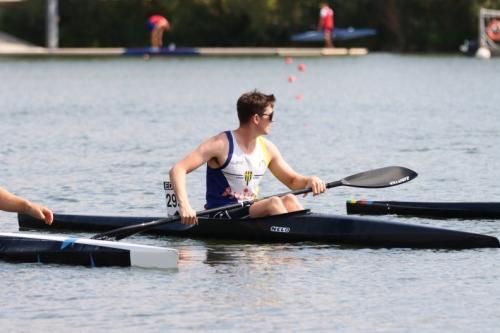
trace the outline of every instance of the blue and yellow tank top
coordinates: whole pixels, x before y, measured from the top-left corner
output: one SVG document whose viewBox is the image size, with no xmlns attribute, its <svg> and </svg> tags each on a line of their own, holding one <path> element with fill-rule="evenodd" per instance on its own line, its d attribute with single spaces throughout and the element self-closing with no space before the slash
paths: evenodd
<svg viewBox="0 0 500 333">
<path fill-rule="evenodd" d="M 206 186 L 206 209 L 222 206 L 254 199 L 258 197 L 259 189 L 259 184 L 267 169 L 269 162 L 269 154 L 264 139 L 258 136 L 256 146 L 254 150 L 251 154 L 245 154 L 238 145 L 231 131 L 225 131 L 229 144 L 229 149 L 227 158 L 224 164 L 219 168 L 211 168 L 207 163 Z"/>
</svg>

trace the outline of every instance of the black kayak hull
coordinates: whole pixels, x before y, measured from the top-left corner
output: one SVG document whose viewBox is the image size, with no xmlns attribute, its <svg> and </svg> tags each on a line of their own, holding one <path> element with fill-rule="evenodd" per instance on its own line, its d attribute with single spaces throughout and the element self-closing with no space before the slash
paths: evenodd
<svg viewBox="0 0 500 333">
<path fill-rule="evenodd" d="M 421 217 L 438 218 L 453 218 L 476 219 L 500 219 L 500 202 L 418 202 L 386 201 L 350 200 L 346 202 L 346 209 L 348 214 L 375 215 L 387 215 L 392 214 Z"/>
<path fill-rule="evenodd" d="M 500 247 L 498 239 L 491 236 L 424 226 L 362 218 L 358 217 L 321 214 L 304 211 L 281 215 L 254 219 L 231 220 L 199 218 L 199 224 L 194 226 L 187 226 L 177 222 L 163 224 L 148 231 L 152 233 L 171 236 L 208 239 L 244 240 L 255 242 L 316 242 L 367 247 L 439 248 L 457 248 Z M 20 228 L 37 229 L 60 229 L 99 232 L 159 219 L 162 217 L 128 217 L 71 215 L 55 214 L 53 226 L 47 226 L 40 221 L 29 216 L 20 214 L 18 219 Z"/>
</svg>

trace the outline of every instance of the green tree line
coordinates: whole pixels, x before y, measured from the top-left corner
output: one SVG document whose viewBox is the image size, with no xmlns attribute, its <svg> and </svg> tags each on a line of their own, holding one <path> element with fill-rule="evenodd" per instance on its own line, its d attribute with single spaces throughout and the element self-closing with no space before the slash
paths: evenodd
<svg viewBox="0 0 500 333">
<path fill-rule="evenodd" d="M 152 14 L 161 14 L 167 17 L 173 28 L 165 37 L 166 44 L 172 42 L 179 46 L 298 46 L 289 42 L 289 37 L 293 34 L 313 29 L 317 26 L 320 1 L 302 0 L 59 0 L 60 47 L 139 47 L 148 45 L 149 34 L 146 28 L 147 17 Z M 455 51 L 465 38 L 477 38 L 479 7 L 500 8 L 500 0 L 336 0 L 330 2 L 335 12 L 335 26 L 340 27 L 368 27 L 377 29 L 378 36 L 336 44 L 340 46 L 366 46 L 373 50 L 408 52 L 444 52 Z M 0 7 L 0 30 L 39 45 L 45 45 L 45 0 L 29 0 Z"/>
</svg>

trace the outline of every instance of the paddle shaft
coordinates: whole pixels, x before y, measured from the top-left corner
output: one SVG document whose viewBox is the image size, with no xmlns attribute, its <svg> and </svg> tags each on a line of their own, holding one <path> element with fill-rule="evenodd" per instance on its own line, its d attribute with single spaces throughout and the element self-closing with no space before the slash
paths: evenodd
<svg viewBox="0 0 500 333">
<path fill-rule="evenodd" d="M 340 180 L 327 183 L 326 186 L 327 189 L 340 186 L 346 186 L 366 188 L 377 188 L 388 187 L 398 185 L 411 180 L 417 176 L 417 173 L 409 169 L 403 167 L 391 166 L 355 174 Z M 112 238 L 119 240 L 129 236 L 163 224 L 175 222 L 180 220 L 181 216 L 174 216 L 140 224 L 123 227 L 95 235 L 91 239 L 108 239 Z M 196 216 L 201 216 L 208 215 L 222 211 L 245 207 L 250 205 L 258 201 L 268 199 L 275 196 L 280 197 L 291 194 L 296 195 L 305 194 L 313 191 L 312 188 L 305 188 L 286 192 L 257 199 L 237 203 L 225 206 L 214 208 L 196 212 Z"/>
</svg>

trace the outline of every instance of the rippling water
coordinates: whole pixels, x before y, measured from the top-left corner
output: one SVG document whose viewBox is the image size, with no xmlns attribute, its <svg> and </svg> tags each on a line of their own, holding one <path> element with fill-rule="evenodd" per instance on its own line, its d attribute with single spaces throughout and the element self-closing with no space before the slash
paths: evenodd
<svg viewBox="0 0 500 333">
<path fill-rule="evenodd" d="M 303 58 L 288 66 L 279 58 L 221 58 L 77 60 L 0 59 L 0 184 L 15 193 L 46 204 L 57 212 L 123 215 L 164 215 L 162 184 L 171 165 L 208 136 L 237 126 L 235 103 L 240 94 L 255 87 L 277 95 L 276 118 L 270 137 L 297 171 L 333 181 L 360 171 L 390 165 L 402 165 L 418 171 L 420 176 L 409 184 L 380 190 L 337 188 L 320 197 L 303 199 L 305 206 L 321 212 L 345 214 L 344 200 L 354 198 L 443 201 L 500 201 L 500 152 L 498 75 L 500 60 L 483 61 L 458 57 L 400 56 L 377 54 L 359 58 Z M 112 268 L 97 269 L 0 263 L 0 278 L 3 283 L 0 322 L 4 331 L 82 331 L 103 330 L 120 332 L 151 331 L 236 331 L 443 332 L 497 332 L 498 322 L 500 255 L 497 249 L 449 251 L 394 249 L 357 249 L 311 244 L 258 245 L 143 236 L 133 236 L 133 242 L 178 247 L 182 256 L 178 272 Z M 390 219 L 484 233 L 500 237 L 500 221 L 438 220 L 386 217 Z M 204 169 L 192 173 L 188 181 L 192 206 L 201 208 L 204 202 Z M 0 212 L 0 231 L 17 231 L 16 215 Z M 286 190 L 269 175 L 261 188 L 266 195 Z M 306 72 L 296 70 L 299 63 L 306 64 Z M 287 83 L 290 75 L 298 76 L 296 83 Z"/>
</svg>

